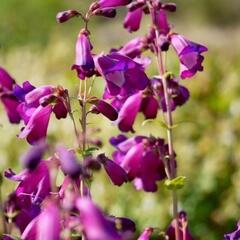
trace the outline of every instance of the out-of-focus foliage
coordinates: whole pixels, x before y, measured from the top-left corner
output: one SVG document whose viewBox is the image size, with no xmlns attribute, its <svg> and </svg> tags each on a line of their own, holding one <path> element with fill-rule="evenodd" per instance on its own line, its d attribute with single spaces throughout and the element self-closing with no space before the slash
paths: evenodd
<svg viewBox="0 0 240 240">
<path fill-rule="evenodd" d="M 208 46 L 209 50 L 206 56 L 205 71 L 192 80 L 184 80 L 184 84 L 190 88 L 191 98 L 185 106 L 174 113 L 175 122 L 180 123 L 174 131 L 174 141 L 179 163 L 179 174 L 187 177 L 186 184 L 180 192 L 180 206 L 188 212 L 190 223 L 190 227 L 196 239 L 222 239 L 223 233 L 232 230 L 240 215 L 240 111 L 240 27 L 236 22 L 239 17 L 236 13 L 240 1 L 224 1 L 204 0 L 198 1 L 194 0 L 182 1 L 178 0 L 179 14 L 173 21 L 176 30 L 196 41 Z M 35 0 L 31 1 L 1 0 L 0 7 L 0 64 L 7 68 L 19 83 L 28 80 L 38 86 L 45 83 L 52 84 L 61 84 L 70 89 L 71 96 L 76 96 L 79 81 L 71 71 L 70 67 L 74 60 L 74 46 L 77 33 L 83 24 L 77 19 L 73 19 L 69 22 L 58 26 L 55 20 L 55 12 L 74 7 L 82 8 L 88 1 Z M 129 184 L 119 188 L 111 185 L 105 173 L 98 173 L 92 183 L 93 198 L 106 210 L 114 215 L 124 215 L 132 218 L 137 222 L 138 230 L 142 230 L 146 226 L 157 226 L 163 229 L 169 223 L 171 213 L 169 192 L 162 186 L 157 194 L 138 192 Z M 20 171 L 19 157 L 28 147 L 27 143 L 15 137 L 19 130 L 19 126 L 12 126 L 7 122 L 5 113 L 0 109 L 0 130 L 1 140 L 0 155 L 1 171 L 8 167 Z M 91 36 L 97 52 L 108 50 L 108 46 L 117 46 L 122 44 L 131 37 L 121 28 L 121 15 L 116 21 L 95 19 L 90 26 L 93 32 Z M 63 141 L 70 148 L 74 139 L 72 124 L 70 119 L 58 121 L 51 119 L 49 138 L 51 142 Z M 117 128 L 98 116 L 94 116 L 89 121 L 91 126 L 101 127 L 103 131 L 97 134 L 105 142 L 103 150 L 110 156 L 113 149 L 108 145 L 108 138 L 114 133 L 118 133 Z M 164 137 L 166 131 L 155 123 L 141 126 L 143 119 L 141 115 L 135 129 L 142 134 L 152 134 Z M 13 184 L 5 179 L 2 191 L 5 198 L 13 188 Z M 102 79 L 95 80 L 94 93 L 100 96 L 102 89 Z M 168 56 L 169 69 L 174 68 L 176 74 L 178 69 L 177 60 Z M 150 71 L 155 74 L 154 60 Z M 232 28 L 223 28 L 223 24 L 230 26 Z M 76 117 L 79 113 L 76 104 Z"/>
</svg>

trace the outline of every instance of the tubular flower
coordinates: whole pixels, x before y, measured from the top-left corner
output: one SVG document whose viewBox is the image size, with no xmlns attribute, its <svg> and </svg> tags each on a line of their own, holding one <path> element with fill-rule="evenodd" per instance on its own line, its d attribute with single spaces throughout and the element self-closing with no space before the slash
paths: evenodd
<svg viewBox="0 0 240 240">
<path fill-rule="evenodd" d="M 179 230 L 180 240 L 191 240 L 193 239 L 190 233 L 188 226 L 187 215 L 186 213 L 182 211 L 182 212 L 179 213 L 179 218 L 178 216 L 179 222 Z M 175 233 L 176 220 L 174 219 L 168 228 L 166 232 L 166 234 L 169 238 L 169 240 L 176 240 Z"/>
<path fill-rule="evenodd" d="M 128 12 L 124 20 L 124 27 L 130 32 L 137 31 L 139 29 L 143 13 L 143 10 L 141 8 L 137 8 L 137 9 Z"/>
<path fill-rule="evenodd" d="M 138 112 L 143 112 L 144 115 L 146 119 L 152 119 L 156 118 L 159 106 L 159 105 L 156 99 L 150 94 L 149 95 L 142 92 L 139 92 L 129 97 L 123 104 L 119 112 L 119 116 L 117 121 L 119 129 L 124 132 L 133 131 L 134 131 L 132 126 L 133 126 L 135 120 Z"/>
<path fill-rule="evenodd" d="M 174 111 L 178 105 L 179 106 L 180 106 L 186 103 L 189 98 L 189 94 L 190 96 L 188 89 L 183 86 L 182 87 L 179 83 L 179 81 L 177 78 L 169 79 L 171 78 L 167 79 L 168 89 L 170 97 L 170 107 L 171 111 Z M 163 86 L 162 79 L 156 78 L 154 78 L 152 82 L 152 86 L 157 95 L 160 97 L 160 105 L 161 109 L 165 112 L 167 111 L 166 106 L 166 101 L 165 99 Z"/>
<path fill-rule="evenodd" d="M 8 117 L 10 123 L 19 123 L 21 119 L 17 110 L 17 108 L 19 104 L 18 100 L 16 98 L 13 93 L 13 88 L 15 84 L 15 80 L 11 77 L 7 71 L 1 67 L 0 68 L 0 99 L 4 107 Z"/>
<path fill-rule="evenodd" d="M 17 214 L 14 220 L 15 223 L 19 228 L 22 233 L 26 227 L 32 219 L 36 217 L 40 212 L 40 208 L 39 204 L 43 201 L 45 197 L 49 195 L 50 191 L 50 181 L 49 170 L 46 161 L 41 161 L 38 165 L 34 170 L 25 170 L 18 174 L 16 174 L 10 169 L 5 172 L 5 176 L 11 180 L 20 182 L 14 193 L 10 197 L 5 210 L 7 214 L 9 211 L 13 212 L 13 208 Z"/>
<path fill-rule="evenodd" d="M 150 138 L 139 136 L 127 139 L 126 139 L 121 135 L 116 138 L 112 138 L 110 141 L 117 149 L 113 154 L 113 158 L 114 162 L 120 166 L 127 174 L 129 182 L 130 181 L 134 180 L 134 184 L 137 190 L 143 189 L 148 192 L 153 192 L 157 191 L 157 186 L 156 182 L 161 180 L 165 178 L 166 174 L 164 168 L 163 159 L 167 154 L 167 146 L 162 139 L 156 139 L 152 137 Z M 111 173 L 107 172 L 111 179 Z"/>
<path fill-rule="evenodd" d="M 82 29 L 79 34 L 78 37 L 76 44 L 76 58 L 75 63 L 72 67 L 72 69 L 74 69 L 77 71 L 78 75 L 79 78 L 83 80 L 87 77 L 89 77 L 93 76 L 95 72 L 94 69 L 95 68 L 93 59 L 91 51 L 92 50 L 92 46 L 89 39 L 89 33 L 84 29 Z"/>
<path fill-rule="evenodd" d="M 234 231 L 230 233 L 224 235 L 224 240 L 236 240 L 240 239 L 240 220 L 237 225 L 237 229 Z"/>
<path fill-rule="evenodd" d="M 72 10 L 68 10 L 61 12 L 59 12 L 56 17 L 56 19 L 58 23 L 62 23 L 67 21 L 72 18 L 80 15 L 80 13 L 78 11 L 74 10 L 70 9 Z"/>
<path fill-rule="evenodd" d="M 25 82 L 21 88 L 19 85 L 15 86 L 13 91 L 15 96 L 20 102 L 17 108 L 19 114 L 23 120 L 25 124 L 25 126 L 19 134 L 19 138 L 27 138 L 27 141 L 31 144 L 35 144 L 41 140 L 45 139 L 47 134 L 47 130 L 50 118 L 52 112 L 54 113 L 57 119 L 66 118 L 68 112 L 67 91 L 60 87 L 47 86 L 43 86 L 36 88 L 32 86 L 29 82 Z"/>
<path fill-rule="evenodd" d="M 100 55 L 95 58 L 95 63 L 97 71 L 105 78 L 107 85 L 107 89 L 110 94 L 114 96 L 118 94 L 131 94 L 139 90 L 145 89 L 149 83 L 149 80 L 146 75 L 142 66 L 130 58 L 126 56 L 114 52 L 107 55 Z"/>
<path fill-rule="evenodd" d="M 113 8 L 117 7 L 124 6 L 130 3 L 133 0 L 100 0 L 97 2 L 97 6 L 94 8 L 101 8 L 99 9 L 109 8 Z"/>
<path fill-rule="evenodd" d="M 150 240 L 151 238 L 151 236 L 154 230 L 153 228 L 149 227 L 150 228 L 146 228 L 137 240 Z"/>
<path fill-rule="evenodd" d="M 57 148 L 57 152 L 59 156 L 59 159 L 62 170 L 64 174 L 68 175 L 72 178 L 76 178 L 80 176 L 83 172 L 83 169 L 81 165 L 79 164 L 75 154 L 73 151 L 70 151 L 65 148 L 61 146 L 58 146 Z"/>
<path fill-rule="evenodd" d="M 37 240 L 45 240 L 47 235 L 47 239 L 52 240 L 60 240 L 60 234 L 61 228 L 60 221 L 61 221 L 60 217 L 60 213 L 58 207 L 54 201 L 49 200 L 45 205 L 41 214 L 39 215 L 37 223 L 36 230 Z"/>
<path fill-rule="evenodd" d="M 81 198 L 79 198 L 76 203 L 76 206 L 80 212 L 80 221 L 83 227 L 83 231 L 86 236 L 87 240 L 122 240 L 121 236 L 120 235 L 116 230 L 111 221 L 108 220 L 104 215 L 100 209 L 96 206 L 92 202 L 89 198 L 85 197 Z"/>
<path fill-rule="evenodd" d="M 203 71 L 203 68 L 202 63 L 204 59 L 204 57 L 200 54 L 207 51 L 208 49 L 204 46 L 190 41 L 181 35 L 175 33 L 170 35 L 170 37 L 171 43 L 173 47 L 178 55 L 180 62 L 180 75 L 182 79 L 189 78 L 193 76 L 198 72 L 196 71 Z"/>
</svg>

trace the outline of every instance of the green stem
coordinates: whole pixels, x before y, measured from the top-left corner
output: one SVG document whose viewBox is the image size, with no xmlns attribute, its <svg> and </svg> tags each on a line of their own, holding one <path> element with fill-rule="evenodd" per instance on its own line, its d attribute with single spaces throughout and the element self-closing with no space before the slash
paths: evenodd
<svg viewBox="0 0 240 240">
<path fill-rule="evenodd" d="M 176 172 L 174 156 L 173 143 L 173 135 L 172 130 L 173 122 L 172 113 L 170 105 L 170 97 L 168 89 L 168 85 L 167 80 L 165 74 L 166 74 L 166 70 L 163 59 L 162 52 L 159 46 L 159 33 L 156 29 L 156 34 L 157 54 L 157 62 L 159 73 L 161 77 L 163 85 L 164 95 L 165 100 L 166 104 L 166 123 L 168 127 L 167 130 L 168 149 L 169 157 L 169 163 L 165 167 L 169 169 L 169 171 L 168 178 L 173 179 L 177 176 Z M 175 232 L 176 240 L 180 240 L 179 232 L 178 211 L 178 199 L 176 190 L 172 190 L 172 204 L 173 216 L 176 222 Z"/>
</svg>

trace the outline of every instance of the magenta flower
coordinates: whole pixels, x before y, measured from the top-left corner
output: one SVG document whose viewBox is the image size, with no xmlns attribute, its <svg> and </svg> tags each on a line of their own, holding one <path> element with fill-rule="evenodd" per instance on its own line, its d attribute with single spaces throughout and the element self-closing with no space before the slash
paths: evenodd
<svg viewBox="0 0 240 240">
<path fill-rule="evenodd" d="M 208 49 L 204 46 L 190 41 L 181 35 L 177 34 L 171 34 L 170 39 L 171 39 L 171 43 L 179 57 L 180 61 L 180 75 L 182 79 L 189 78 L 193 76 L 198 72 L 196 71 L 203 71 L 203 68 L 202 63 L 204 59 L 204 57 L 200 54 L 207 51 Z"/>
<path fill-rule="evenodd" d="M 26 138 L 30 144 L 34 144 L 40 141 L 45 139 L 47 134 L 47 130 L 50 118 L 53 111 L 57 119 L 66 118 L 68 111 L 68 104 L 67 91 L 59 86 L 57 88 L 52 86 L 43 86 L 36 88 L 28 82 L 24 82 L 21 88 L 18 84 L 14 88 L 14 94 L 18 99 L 20 103 L 17 108 L 19 114 L 23 120 L 26 126 L 24 127 L 19 135 L 19 138 Z"/>
<path fill-rule="evenodd" d="M 106 8 L 112 8 L 122 6 L 124 6 L 130 3 L 133 0 L 99 0 L 98 3 L 99 8 L 103 9 Z"/>
<path fill-rule="evenodd" d="M 51 112 L 52 114 L 52 110 L 51 106 L 45 106 L 47 107 L 38 106 L 40 107 L 36 108 L 26 125 L 23 129 L 18 136 L 20 138 L 26 138 L 29 143 L 31 144 L 35 144 L 39 141 L 45 139 L 47 135 L 47 130 L 50 118 Z"/>
<path fill-rule="evenodd" d="M 0 67 L 0 99 L 3 104 L 4 107 L 8 117 L 10 123 L 19 123 L 21 119 L 18 112 L 17 113 L 17 108 L 19 104 L 18 100 L 16 98 L 13 94 L 13 88 L 15 84 L 15 81 L 9 74 L 6 70 Z"/>
<path fill-rule="evenodd" d="M 72 178 L 76 178 L 80 176 L 80 174 L 83 174 L 83 169 L 81 165 L 79 164 L 75 154 L 73 151 L 68 150 L 65 148 L 61 146 L 57 146 L 57 151 L 59 158 L 61 168 L 64 174 L 68 175 Z"/>
<path fill-rule="evenodd" d="M 95 9 L 97 10 L 93 10 L 92 14 L 93 12 L 94 15 L 107 17 L 109 18 L 113 18 L 115 17 L 117 12 L 116 13 L 116 9 Z"/>
<path fill-rule="evenodd" d="M 105 156 L 104 154 L 100 154 L 99 156 L 98 154 L 98 160 L 103 164 L 104 168 L 114 185 L 121 186 L 124 182 L 128 182 L 128 178 L 127 174 L 123 168 L 119 165 Z"/>
<path fill-rule="evenodd" d="M 87 77 L 90 77 L 95 73 L 94 68 L 95 68 L 93 58 L 91 53 L 92 47 L 92 46 L 89 39 L 89 33 L 84 29 L 82 29 L 79 34 L 78 37 L 76 45 L 76 58 L 75 63 L 72 67 L 72 69 L 74 69 L 77 71 L 78 75 L 79 78 L 83 80 Z"/>
<path fill-rule="evenodd" d="M 189 98 L 189 92 L 187 88 L 179 84 L 179 80 L 176 78 L 172 78 L 174 79 L 168 79 L 168 88 L 170 99 L 170 107 L 171 111 L 173 111 L 177 108 L 175 107 L 181 106 L 186 103 Z M 157 95 L 159 95 L 160 99 L 160 105 L 161 109 L 165 112 L 167 111 L 166 106 L 166 102 L 164 94 L 163 84 L 161 79 L 154 78 L 152 82 L 152 85 Z"/>
<path fill-rule="evenodd" d="M 118 234 L 115 228 L 112 224 L 112 222 L 107 219 L 99 208 L 93 204 L 91 200 L 86 197 L 82 197 L 84 198 L 79 198 L 77 201 L 76 206 L 80 212 L 80 221 L 83 227 L 83 231 L 85 235 L 88 240 L 122 240 L 121 236 Z"/>
<path fill-rule="evenodd" d="M 104 77 L 107 83 L 107 88 L 109 93 L 114 96 L 118 94 L 122 91 L 126 94 L 131 94 L 139 90 L 144 90 L 149 83 L 149 80 L 146 75 L 142 66 L 134 61 L 130 58 L 126 56 L 122 55 L 118 53 L 109 53 L 111 54 L 97 56 L 95 60 L 95 64 L 98 72 Z"/>
<path fill-rule="evenodd" d="M 17 110 L 19 103 L 15 96 L 11 93 L 1 93 L 0 91 L 0 99 L 3 104 L 9 120 L 12 123 L 19 123 L 21 119 Z"/>
<path fill-rule="evenodd" d="M 112 105 L 101 99 L 97 99 L 90 102 L 94 105 L 92 109 L 91 108 L 91 112 L 97 114 L 101 113 L 102 114 L 109 119 L 109 120 L 114 121 L 118 118 L 118 113 L 114 107 Z"/>
<path fill-rule="evenodd" d="M 237 229 L 234 231 L 230 233 L 224 235 L 224 240 L 239 240 L 240 238 L 240 220 L 237 225 Z"/>
<path fill-rule="evenodd" d="M 59 209 L 55 202 L 51 200 L 49 200 L 45 205 L 42 212 L 39 216 L 37 221 L 36 232 L 37 240 L 42 240 L 46 239 L 46 235 L 48 240 L 60 240 L 61 222 Z"/>
<path fill-rule="evenodd" d="M 149 227 L 150 228 L 145 228 L 143 232 L 137 240 L 150 240 L 151 238 L 151 236 L 154 230 L 153 228 Z"/>
<path fill-rule="evenodd" d="M 187 214 L 183 211 L 179 213 L 179 228 L 180 240 L 193 240 L 188 227 Z M 169 240 L 176 240 L 175 234 L 175 230 L 176 220 L 173 220 L 169 227 L 168 228 L 166 232 L 166 234 L 169 238 Z"/>
<path fill-rule="evenodd" d="M 4 68 L 0 67 L 0 92 L 4 92 L 8 90 L 11 91 L 13 88 L 14 83 L 15 85 L 15 81 L 10 75 Z"/>
<path fill-rule="evenodd" d="M 70 9 L 72 10 L 68 10 L 61 12 L 59 12 L 56 17 L 56 19 L 58 23 L 62 23 L 67 21 L 72 18 L 80 15 L 80 13 L 78 11 L 74 10 Z"/>
<path fill-rule="evenodd" d="M 44 142 L 40 142 L 35 146 L 34 146 L 22 157 L 22 161 L 23 167 L 28 169 L 30 170 L 34 170 L 38 165 L 43 158 L 43 156 L 47 148 L 47 146 Z"/>
<path fill-rule="evenodd" d="M 143 37 L 136 37 L 128 42 L 116 52 L 120 53 L 119 54 L 127 56 L 133 59 L 137 57 L 140 57 L 142 52 L 148 47 L 146 42 L 147 40 Z"/>
<path fill-rule="evenodd" d="M 117 121 L 119 129 L 124 132 L 132 131 L 133 132 L 134 131 L 132 126 L 133 126 L 135 120 L 138 113 L 139 112 L 143 112 L 144 115 L 146 119 L 152 119 L 156 118 L 159 106 L 159 105 L 156 99 L 150 94 L 144 94 L 143 92 L 139 92 L 129 97 L 123 104 L 119 112 L 119 116 Z"/>
<path fill-rule="evenodd" d="M 138 30 L 140 26 L 143 13 L 143 10 L 141 8 L 137 8 L 137 9 L 128 12 L 124 20 L 124 27 L 130 32 L 136 31 Z"/>
<path fill-rule="evenodd" d="M 5 212 L 14 211 L 12 210 L 19 212 L 14 220 L 15 223 L 19 228 L 22 233 L 26 227 L 29 223 L 33 219 L 40 213 L 40 208 L 39 204 L 43 201 L 45 197 L 49 195 L 50 189 L 50 181 L 49 170 L 46 161 L 41 161 L 38 165 L 35 170 L 25 170 L 18 174 L 16 174 L 10 169 L 4 173 L 6 177 L 14 181 L 20 182 L 14 193 L 8 202 Z"/>
<path fill-rule="evenodd" d="M 165 172 L 164 168 L 163 159 L 167 154 L 168 148 L 162 139 L 156 139 L 152 137 L 150 138 L 139 136 L 127 139 L 121 135 L 116 138 L 112 138 L 110 141 L 117 149 L 113 154 L 113 158 L 114 162 L 120 166 L 127 174 L 129 182 L 130 181 L 134 180 L 134 184 L 137 190 L 143 189 L 148 192 L 155 192 L 157 189 L 157 182 L 165 178 Z M 110 174 L 107 172 L 111 179 L 111 172 Z"/>
<path fill-rule="evenodd" d="M 158 9 L 160 10 L 154 10 L 152 14 L 152 16 L 153 22 L 157 29 L 159 30 L 160 34 L 167 35 L 169 33 L 170 29 L 170 25 L 169 25 L 166 12 L 162 9 Z"/>
</svg>

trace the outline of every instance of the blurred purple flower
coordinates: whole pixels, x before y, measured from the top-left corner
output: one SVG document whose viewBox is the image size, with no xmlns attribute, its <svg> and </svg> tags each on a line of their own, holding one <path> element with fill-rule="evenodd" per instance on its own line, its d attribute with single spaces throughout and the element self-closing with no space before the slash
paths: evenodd
<svg viewBox="0 0 240 240">
<path fill-rule="evenodd" d="M 133 0 L 99 0 L 98 3 L 98 7 L 102 9 L 107 8 L 111 8 L 115 7 L 124 6 L 130 3 Z"/>
<path fill-rule="evenodd" d="M 143 10 L 141 8 L 137 8 L 137 9 L 128 12 L 124 20 L 124 28 L 125 28 L 130 32 L 136 31 L 138 30 L 140 26 L 143 13 Z"/>
<path fill-rule="evenodd" d="M 143 232 L 139 237 L 137 240 L 150 240 L 151 238 L 151 236 L 154 230 L 153 228 L 149 227 L 150 228 L 145 228 Z"/>
<path fill-rule="evenodd" d="M 114 52 L 107 55 L 100 55 L 95 58 L 95 63 L 97 70 L 105 79 L 107 83 L 107 88 L 110 94 L 114 96 L 118 94 L 123 91 L 127 94 L 131 94 L 139 90 L 144 90 L 149 83 L 149 80 L 146 75 L 142 66 L 134 61 L 130 58 L 126 56 Z"/>
<path fill-rule="evenodd" d="M 163 159 L 166 156 L 168 148 L 162 139 L 149 138 L 140 136 L 135 137 L 124 140 L 121 135 L 122 139 L 118 139 L 114 138 L 109 141 L 118 149 L 113 153 L 113 158 L 114 162 L 120 166 L 127 174 L 129 182 L 130 181 L 134 180 L 134 185 L 138 190 L 143 189 L 148 192 L 156 192 L 157 188 L 156 182 L 161 180 L 165 178 L 165 172 L 164 168 Z"/>
<path fill-rule="evenodd" d="M 106 117 L 112 121 L 115 121 L 118 117 L 118 113 L 114 107 L 112 105 L 101 99 L 95 99 L 90 103 L 94 104 L 94 106 L 91 110 L 91 112 L 97 114 L 101 113 L 102 114 Z"/>
<path fill-rule="evenodd" d="M 80 13 L 78 11 L 70 9 L 71 10 L 62 11 L 64 12 L 59 12 L 56 17 L 56 19 L 58 23 L 62 23 L 67 21 L 72 18 L 80 15 Z"/>
<path fill-rule="evenodd" d="M 234 231 L 230 233 L 224 235 L 224 240 L 239 240 L 240 238 L 240 220 L 237 225 L 237 229 Z"/>
<path fill-rule="evenodd" d="M 58 154 L 61 167 L 62 170 L 64 174 L 68 175 L 72 178 L 77 178 L 81 175 L 79 174 L 83 174 L 83 170 L 82 166 L 78 163 L 78 161 L 74 152 L 70 150 L 67 150 L 65 147 L 59 146 L 57 148 L 57 154 Z"/>
<path fill-rule="evenodd" d="M 55 202 L 51 200 L 48 200 L 44 205 L 43 211 L 41 213 L 38 217 L 36 229 L 36 240 L 42 240 L 46 239 L 46 235 L 48 240 L 60 240 L 61 222 L 60 214 L 59 209 Z"/>
<path fill-rule="evenodd" d="M 169 25 L 166 12 L 162 9 L 158 9 L 160 10 L 154 10 L 152 14 L 152 20 L 155 26 L 158 30 L 160 34 L 167 35 L 169 33 L 170 29 L 170 25 Z"/>
<path fill-rule="evenodd" d="M 118 186 L 121 186 L 124 182 L 128 182 L 128 178 L 127 174 L 123 168 L 119 165 L 105 156 L 105 154 L 102 154 L 98 155 L 98 161 L 102 163 L 104 167 L 105 170 L 113 183 L 114 184 Z"/>
<path fill-rule="evenodd" d="M 170 37 L 172 46 L 173 46 L 180 60 L 180 75 L 182 79 L 193 77 L 197 72 L 198 71 L 203 71 L 203 68 L 202 63 L 204 59 L 204 57 L 200 54 L 207 51 L 208 49 L 204 46 L 193 42 L 188 40 L 184 37 L 182 35 L 176 34 L 171 34 Z"/>
<path fill-rule="evenodd" d="M 15 81 L 10 75 L 4 68 L 0 67 L 0 92 L 3 92 L 9 90 L 10 92 L 13 88 L 14 83 L 15 85 Z"/>
<path fill-rule="evenodd" d="M 32 147 L 31 148 L 22 158 L 22 162 L 25 169 L 26 168 L 32 170 L 34 170 L 40 162 L 43 157 L 44 154 L 47 148 L 47 145 L 43 142 L 39 142 L 38 144 Z"/>
<path fill-rule="evenodd" d="M 112 224 L 112 222 L 107 219 L 99 208 L 93 204 L 91 200 L 86 197 L 82 197 L 84 198 L 79 198 L 77 201 L 76 206 L 80 212 L 80 220 L 83 227 L 83 231 L 85 235 L 88 240 L 122 240 L 122 238 L 121 237 Z"/>
<path fill-rule="evenodd" d="M 188 227 L 187 214 L 185 212 L 181 211 L 179 214 L 179 234 L 180 240 L 193 240 L 192 236 L 191 235 Z M 175 233 L 176 220 L 174 219 L 168 228 L 166 232 L 167 237 L 168 235 L 169 240 L 176 240 Z"/>
<path fill-rule="evenodd" d="M 169 79 L 171 78 L 167 79 L 168 89 L 169 94 L 170 98 L 170 105 L 171 111 L 174 111 L 178 105 L 179 106 L 180 106 L 186 103 L 189 98 L 189 92 L 187 88 L 179 84 L 179 82 L 177 78 Z M 165 112 L 167 111 L 166 107 L 166 103 L 164 93 L 163 85 L 162 80 L 158 78 L 154 78 L 152 82 L 152 85 L 156 93 L 160 98 L 160 103 L 161 109 Z"/>
<path fill-rule="evenodd" d="M 95 73 L 94 68 L 95 68 L 93 58 L 91 53 L 92 47 L 92 46 L 89 39 L 89 33 L 84 29 L 82 29 L 79 34 L 78 37 L 76 45 L 76 58 L 75 63 L 72 67 L 72 69 L 74 69 L 77 71 L 78 75 L 79 78 L 83 80 L 87 77 L 90 77 Z"/>
<path fill-rule="evenodd" d="M 18 85 L 15 86 L 13 91 L 16 98 L 18 99 L 19 103 L 17 110 L 19 114 L 23 120 L 26 126 L 22 129 L 19 135 L 19 138 L 26 138 L 30 144 L 35 144 L 41 140 L 45 139 L 47 134 L 47 130 L 50 118 L 53 111 L 57 119 L 66 118 L 68 111 L 68 102 L 67 91 L 60 86 L 56 87 L 48 85 L 36 88 L 28 82 L 24 82 L 22 87 Z"/>
</svg>

